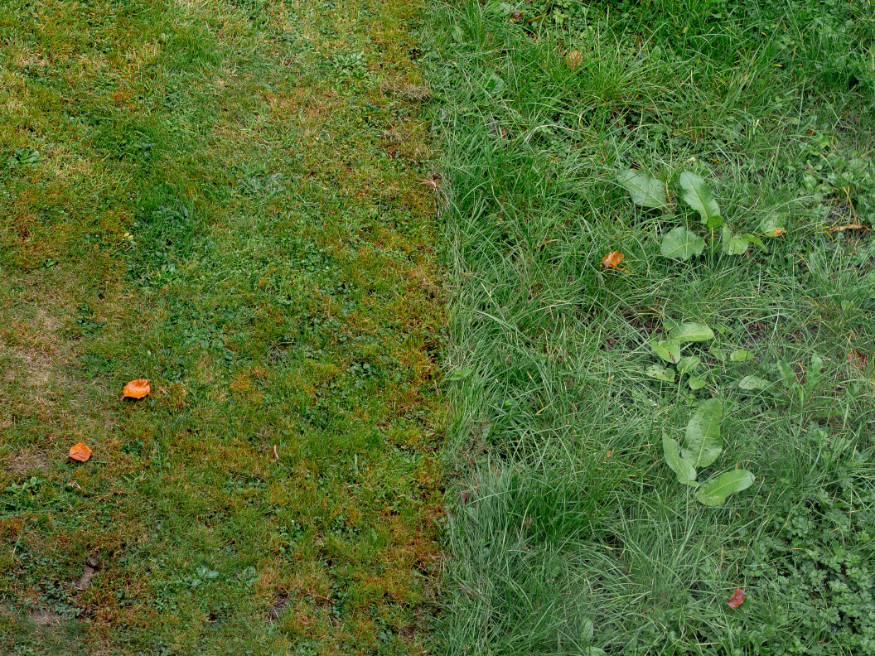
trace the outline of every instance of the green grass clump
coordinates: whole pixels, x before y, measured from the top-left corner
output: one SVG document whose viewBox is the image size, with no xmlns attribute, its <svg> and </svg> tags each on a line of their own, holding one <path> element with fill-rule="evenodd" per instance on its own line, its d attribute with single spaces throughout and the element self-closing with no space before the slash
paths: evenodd
<svg viewBox="0 0 875 656">
<path fill-rule="evenodd" d="M 440 104 L 433 117 L 443 151 L 447 260 L 451 275 L 449 379 L 454 410 L 445 456 L 456 476 L 449 490 L 442 654 L 857 654 L 871 649 L 873 480 L 875 245 L 866 229 L 833 230 L 848 225 L 871 227 L 875 210 L 873 153 L 873 8 L 857 1 L 653 2 L 467 2 L 440 4 L 431 11 L 427 71 Z M 679 441 L 696 406 L 712 396 L 722 400 L 722 456 L 700 479 L 737 467 L 754 473 L 755 484 L 714 508 L 703 507 L 663 461 L 663 436 Z M 666 383 L 646 374 L 660 360 L 651 345 L 687 320 L 713 327 L 715 339 L 685 345 L 684 355 L 697 356 L 702 389 L 691 390 L 684 375 Z M 681 197 L 679 177 L 686 170 L 705 179 L 733 231 L 763 240 L 742 255 L 728 255 Z M 632 167 L 662 180 L 668 193 L 665 210 L 636 207 L 616 176 Z M 662 235 L 681 226 L 704 238 L 703 254 L 682 262 L 660 256 Z M 626 254 L 620 270 L 602 268 L 601 259 L 613 249 Z M 746 591 L 747 601 L 734 611 L 726 603 L 738 586 Z M 782 226 L 786 233 L 766 239 L 764 226 Z"/>
</svg>

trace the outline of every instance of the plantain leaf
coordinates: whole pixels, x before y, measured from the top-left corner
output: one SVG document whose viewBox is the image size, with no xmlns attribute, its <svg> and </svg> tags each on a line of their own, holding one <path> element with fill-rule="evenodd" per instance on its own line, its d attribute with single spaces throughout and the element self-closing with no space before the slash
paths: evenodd
<svg viewBox="0 0 875 656">
<path fill-rule="evenodd" d="M 662 255 L 667 258 L 685 261 L 694 256 L 700 255 L 704 249 L 705 244 L 704 239 L 695 233 L 683 227 L 676 227 L 667 233 L 663 238 L 660 250 Z"/>
<path fill-rule="evenodd" d="M 759 231 L 767 237 L 778 237 L 784 234 L 786 230 L 776 215 L 771 214 L 765 217 L 764 217 L 759 226 Z"/>
<path fill-rule="evenodd" d="M 746 253 L 748 249 L 750 241 L 745 236 L 732 233 L 728 227 L 723 226 L 721 233 L 722 253 L 725 255 L 742 255 Z"/>
<path fill-rule="evenodd" d="M 745 362 L 751 360 L 754 356 L 752 352 L 748 350 L 744 349 L 739 349 L 732 352 L 729 357 L 730 362 Z"/>
<path fill-rule="evenodd" d="M 795 374 L 791 365 L 782 359 L 777 362 L 777 366 L 782 382 L 786 387 L 790 387 L 795 380 Z"/>
<path fill-rule="evenodd" d="M 673 370 L 654 364 L 647 368 L 645 373 L 650 377 L 670 383 L 674 382 L 675 378 L 675 373 Z"/>
<path fill-rule="evenodd" d="M 722 400 L 713 397 L 700 403 L 687 425 L 683 449 L 680 456 L 695 468 L 707 467 L 715 461 L 722 451 L 722 439 L 720 433 L 720 427 L 723 411 Z"/>
<path fill-rule="evenodd" d="M 676 475 L 679 482 L 686 485 L 696 486 L 696 471 L 692 464 L 680 457 L 679 452 L 679 446 L 676 440 L 669 438 L 663 435 L 663 446 L 664 458 L 667 464 Z"/>
<path fill-rule="evenodd" d="M 628 191 L 634 203 L 640 206 L 657 209 L 662 208 L 666 205 L 666 200 L 663 182 L 643 171 L 629 169 L 618 173 L 617 178 L 618 183 Z"/>
<path fill-rule="evenodd" d="M 753 375 L 748 375 L 741 379 L 738 384 L 739 388 L 746 391 L 760 391 L 766 389 L 773 384 L 769 381 Z"/>
<path fill-rule="evenodd" d="M 684 189 L 683 200 L 700 214 L 703 224 L 708 225 L 714 225 L 718 224 L 713 218 L 721 216 L 720 208 L 710 189 L 701 177 L 691 172 L 685 172 L 680 175 L 679 184 Z"/>
<path fill-rule="evenodd" d="M 687 356 L 680 358 L 677 364 L 678 373 L 684 374 L 692 371 L 701 363 L 701 359 L 697 356 Z"/>
<path fill-rule="evenodd" d="M 687 381 L 689 386 L 691 390 L 695 391 L 700 389 L 704 387 L 708 382 L 702 378 L 695 376 L 690 376 Z"/>
<path fill-rule="evenodd" d="M 725 362 L 727 357 L 725 350 L 712 344 L 709 348 L 709 351 L 713 357 L 721 362 Z"/>
<path fill-rule="evenodd" d="M 696 493 L 697 500 L 708 506 L 719 506 L 732 494 L 745 490 L 753 484 L 755 477 L 751 472 L 744 470 L 732 470 L 721 474 L 711 479 L 699 487 Z"/>
<path fill-rule="evenodd" d="M 687 342 L 701 342 L 708 341 L 714 338 L 714 334 L 711 328 L 705 324 L 690 322 L 678 325 L 671 331 L 670 335 L 671 339 L 680 343 Z"/>
<path fill-rule="evenodd" d="M 659 356 L 663 360 L 672 364 L 676 364 L 680 360 L 681 346 L 676 340 L 661 340 L 659 341 L 651 342 L 651 347 L 654 353 Z"/>
</svg>

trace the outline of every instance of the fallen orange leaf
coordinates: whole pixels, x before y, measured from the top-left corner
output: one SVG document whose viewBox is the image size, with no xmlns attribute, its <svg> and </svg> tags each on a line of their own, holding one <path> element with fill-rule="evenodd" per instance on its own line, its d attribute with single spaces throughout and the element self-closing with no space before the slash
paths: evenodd
<svg viewBox="0 0 875 656">
<path fill-rule="evenodd" d="M 124 387 L 122 393 L 125 398 L 142 399 L 150 393 L 150 381 L 147 379 L 136 379 L 127 383 Z"/>
<path fill-rule="evenodd" d="M 745 600 L 746 596 L 744 590 L 740 588 L 736 588 L 736 590 L 728 601 L 728 605 L 733 609 L 737 609 Z"/>
<path fill-rule="evenodd" d="M 865 368 L 867 363 L 867 359 L 866 355 L 856 350 L 852 350 L 847 353 L 847 358 L 850 364 L 856 368 L 861 370 Z"/>
<path fill-rule="evenodd" d="M 86 462 L 91 457 L 92 451 L 86 444 L 79 442 L 72 446 L 69 451 L 69 458 L 81 462 Z"/>
<path fill-rule="evenodd" d="M 624 254 L 618 251 L 611 251 L 605 255 L 602 261 L 602 265 L 605 269 L 610 268 L 619 269 L 619 266 L 625 258 Z"/>
</svg>

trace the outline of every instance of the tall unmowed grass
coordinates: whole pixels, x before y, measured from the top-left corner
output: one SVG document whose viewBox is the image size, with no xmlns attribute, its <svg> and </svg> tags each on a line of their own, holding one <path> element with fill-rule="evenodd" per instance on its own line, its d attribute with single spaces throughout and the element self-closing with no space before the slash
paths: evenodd
<svg viewBox="0 0 875 656">
<path fill-rule="evenodd" d="M 787 1 L 487 2 L 436 3 L 429 14 L 425 66 L 437 99 L 432 121 L 443 153 L 445 252 L 451 283 L 447 377 L 454 413 L 445 455 L 453 479 L 447 495 L 445 602 L 440 638 L 447 654 L 859 654 L 874 650 L 873 561 L 873 365 L 875 289 L 871 227 L 875 210 L 873 22 L 869 3 Z M 754 473 L 755 484 L 714 508 L 697 503 L 694 488 L 680 485 L 663 459 L 663 437 L 680 440 L 693 410 L 708 397 L 721 399 L 723 454 L 701 479 L 738 466 Z M 677 179 L 686 170 L 704 178 L 734 231 L 762 237 L 764 224 L 787 231 L 738 255 L 727 255 L 682 199 Z M 668 383 L 645 373 L 659 360 L 651 346 L 679 322 L 705 322 L 716 338 L 684 349 L 701 360 L 695 375 L 707 384 L 693 392 L 681 376 Z M 668 193 L 665 210 L 635 207 L 616 175 L 630 167 L 661 179 Z M 674 227 L 687 227 L 707 240 L 702 255 L 682 262 L 660 256 L 660 239 Z M 615 249 L 626 255 L 620 270 L 601 267 L 602 257 Z M 726 604 L 737 587 L 747 594 L 737 610 Z"/>
</svg>

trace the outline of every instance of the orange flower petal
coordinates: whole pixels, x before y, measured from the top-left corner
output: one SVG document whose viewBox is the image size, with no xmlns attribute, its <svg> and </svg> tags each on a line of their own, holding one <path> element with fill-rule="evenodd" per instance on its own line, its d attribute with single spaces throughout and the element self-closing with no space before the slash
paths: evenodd
<svg viewBox="0 0 875 656">
<path fill-rule="evenodd" d="M 147 379 L 136 379 L 127 383 L 124 387 L 122 393 L 125 398 L 142 399 L 150 393 L 150 381 Z"/>
<path fill-rule="evenodd" d="M 620 264 L 625 259 L 625 255 L 618 251 L 611 251 L 605 255 L 602 261 L 602 265 L 605 269 L 610 268 L 618 269 Z"/>
<path fill-rule="evenodd" d="M 567 53 L 565 60 L 568 68 L 572 70 L 576 69 L 582 61 L 582 53 L 578 50 L 575 49 Z"/>
<path fill-rule="evenodd" d="M 69 458 L 70 458 L 79 462 L 86 462 L 91 457 L 92 451 L 86 444 L 81 442 L 73 445 L 69 451 Z"/>
</svg>

